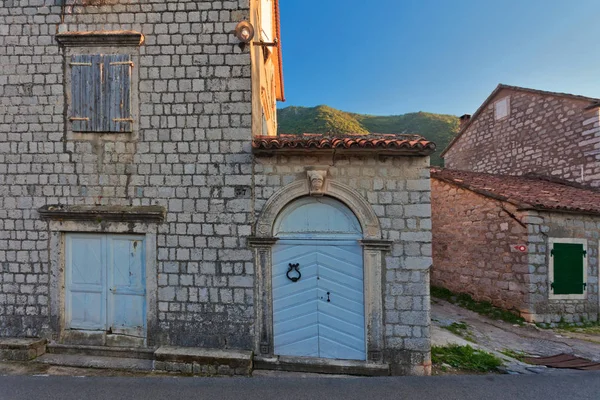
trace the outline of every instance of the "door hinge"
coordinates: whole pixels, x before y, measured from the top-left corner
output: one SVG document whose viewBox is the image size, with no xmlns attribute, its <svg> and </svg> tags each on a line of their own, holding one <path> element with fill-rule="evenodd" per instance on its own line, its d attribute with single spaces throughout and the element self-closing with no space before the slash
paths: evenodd
<svg viewBox="0 0 600 400">
<path fill-rule="evenodd" d="M 68 64 L 71 66 L 92 66 L 92 63 L 75 62 L 72 62 Z"/>
<path fill-rule="evenodd" d="M 89 121 L 89 118 L 85 117 L 70 117 L 69 120 L 72 121 Z"/>
<path fill-rule="evenodd" d="M 587 252 L 588 251 L 584 250 L 583 250 L 582 254 L 583 252 L 583 257 L 586 257 L 587 256 Z"/>
<path fill-rule="evenodd" d="M 554 250 L 553 248 L 550 252 L 550 256 L 554 256 Z"/>
<path fill-rule="evenodd" d="M 134 122 L 133 118 L 112 118 L 113 122 Z"/>
<path fill-rule="evenodd" d="M 551 282 L 550 288 L 552 289 L 550 290 L 554 290 L 554 282 Z"/>
<path fill-rule="evenodd" d="M 583 285 L 583 290 L 585 291 L 587 288 L 587 283 L 584 282 Z"/>
</svg>

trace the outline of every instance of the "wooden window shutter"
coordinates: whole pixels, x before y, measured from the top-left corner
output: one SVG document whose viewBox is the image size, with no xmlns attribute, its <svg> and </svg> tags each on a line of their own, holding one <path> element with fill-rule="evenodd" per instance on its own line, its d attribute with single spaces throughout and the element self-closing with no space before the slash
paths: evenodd
<svg viewBox="0 0 600 400">
<path fill-rule="evenodd" d="M 106 73 L 103 86 L 104 96 L 104 131 L 109 132 L 132 132 L 133 121 L 131 113 L 131 74 L 133 63 L 130 55 L 113 54 L 104 56 L 104 69 Z"/>
<path fill-rule="evenodd" d="M 554 280 L 552 284 L 553 293 L 557 295 L 564 294 L 583 294 L 585 289 L 583 265 L 583 259 L 585 255 L 584 249 L 582 244 L 561 243 L 555 243 L 552 250 L 551 255 L 554 259 Z"/>
<path fill-rule="evenodd" d="M 101 77 L 101 73 L 99 64 L 101 60 L 100 55 L 73 55 L 70 62 L 71 72 L 71 114 L 69 118 L 72 124 L 72 130 L 76 132 L 95 132 L 101 124 L 102 119 L 100 103 L 101 99 L 101 92 L 100 87 Z"/>
</svg>

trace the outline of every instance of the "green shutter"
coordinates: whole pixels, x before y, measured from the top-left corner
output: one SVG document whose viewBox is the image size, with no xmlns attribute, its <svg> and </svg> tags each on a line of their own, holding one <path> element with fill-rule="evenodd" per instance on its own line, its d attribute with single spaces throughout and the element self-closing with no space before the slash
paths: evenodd
<svg viewBox="0 0 600 400">
<path fill-rule="evenodd" d="M 580 294 L 584 294 L 584 272 L 583 267 L 584 249 L 583 244 L 555 243 L 553 247 L 552 253 L 554 269 L 553 294 L 557 295 Z"/>
</svg>

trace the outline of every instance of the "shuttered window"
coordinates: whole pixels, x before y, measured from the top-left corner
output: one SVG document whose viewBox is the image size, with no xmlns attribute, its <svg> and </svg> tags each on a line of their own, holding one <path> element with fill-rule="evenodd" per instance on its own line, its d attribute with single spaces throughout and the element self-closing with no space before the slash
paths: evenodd
<svg viewBox="0 0 600 400">
<path fill-rule="evenodd" d="M 586 261 L 587 253 L 584 244 L 580 243 L 567 243 L 553 242 L 550 255 L 552 259 L 551 266 L 552 271 L 551 282 L 551 294 L 556 297 L 569 295 L 584 296 L 587 284 L 586 281 Z"/>
<path fill-rule="evenodd" d="M 73 55 L 70 62 L 71 72 L 71 112 L 70 119 L 73 132 L 131 132 L 133 123 L 131 112 L 131 72 L 133 65 L 130 55 L 116 54 L 109 55 Z"/>
</svg>

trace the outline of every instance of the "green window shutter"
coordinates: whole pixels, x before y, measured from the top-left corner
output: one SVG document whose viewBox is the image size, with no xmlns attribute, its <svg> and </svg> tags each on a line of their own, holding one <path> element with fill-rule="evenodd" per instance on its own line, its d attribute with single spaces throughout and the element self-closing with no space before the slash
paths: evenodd
<svg viewBox="0 0 600 400">
<path fill-rule="evenodd" d="M 71 114 L 69 117 L 74 132 L 95 132 L 102 119 L 100 112 L 99 103 L 101 95 L 100 92 L 100 56 L 96 55 L 73 55 L 70 62 L 71 72 Z"/>
<path fill-rule="evenodd" d="M 130 55 L 113 54 L 104 56 L 104 69 L 106 73 L 103 86 L 104 100 L 104 131 L 109 132 L 131 132 L 133 123 L 131 112 L 131 72 L 133 64 Z"/>
<path fill-rule="evenodd" d="M 554 259 L 554 280 L 552 284 L 553 290 L 553 294 L 559 295 L 576 294 L 584 294 L 584 281 L 583 260 L 585 255 L 583 244 L 559 243 L 555 243 L 551 254 Z"/>
</svg>

